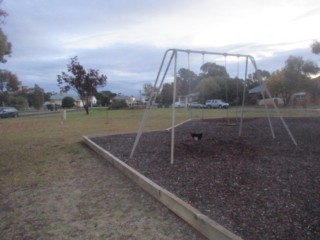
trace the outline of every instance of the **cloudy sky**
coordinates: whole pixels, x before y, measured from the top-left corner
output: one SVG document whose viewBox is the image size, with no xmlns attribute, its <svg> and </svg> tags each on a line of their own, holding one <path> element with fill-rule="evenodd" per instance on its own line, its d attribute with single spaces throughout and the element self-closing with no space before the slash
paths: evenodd
<svg viewBox="0 0 320 240">
<path fill-rule="evenodd" d="M 86 69 L 93 68 L 108 76 L 108 83 L 104 89 L 131 95 L 138 95 L 144 83 L 154 83 L 165 50 L 169 48 L 191 49 L 242 54 L 249 54 L 255 57 L 259 68 L 270 71 L 281 69 L 289 55 L 300 56 L 307 60 L 313 60 L 320 66 L 320 57 L 311 53 L 310 44 L 315 40 L 320 40 L 319 24 L 320 20 L 320 0 L 270 0 L 266 1 L 244 0 L 122 0 L 4 0 L 0 7 L 9 13 L 3 28 L 13 46 L 13 52 L 7 63 L 1 66 L 16 74 L 23 85 L 32 87 L 36 84 L 48 91 L 59 92 L 56 76 L 66 69 L 71 57 L 78 56 L 79 61 Z M 197 73 L 202 62 L 202 56 L 190 55 L 190 69 Z M 187 56 L 180 56 L 178 66 L 188 68 Z M 235 59 L 226 59 L 231 76 L 236 74 L 232 65 Z M 208 57 L 204 60 L 224 64 L 224 60 Z"/>
</svg>

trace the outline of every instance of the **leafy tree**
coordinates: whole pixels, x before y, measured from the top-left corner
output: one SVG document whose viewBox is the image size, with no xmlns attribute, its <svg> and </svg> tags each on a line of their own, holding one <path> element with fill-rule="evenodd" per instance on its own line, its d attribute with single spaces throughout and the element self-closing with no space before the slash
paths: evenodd
<svg viewBox="0 0 320 240">
<path fill-rule="evenodd" d="M 11 53 L 11 50 L 12 46 L 10 42 L 8 42 L 7 37 L 4 33 L 1 27 L 0 28 L 0 62 L 5 63 L 7 60 L 5 58 L 8 54 L 8 57 Z M 4 24 L 4 20 L 7 15 L 8 15 L 4 10 L 0 9 L 0 25 Z M 2 0 L 0 0 L 0 5 L 2 2 Z"/>
<path fill-rule="evenodd" d="M 251 73 L 249 77 L 257 81 L 258 81 L 258 74 L 264 79 L 269 78 L 271 76 L 270 72 L 269 72 L 265 70 L 258 69 L 257 71 L 252 74 Z"/>
<path fill-rule="evenodd" d="M 65 93 L 72 89 L 77 92 L 83 104 L 86 111 L 87 115 L 89 114 L 89 106 L 90 100 L 96 92 L 98 87 L 102 87 L 106 85 L 107 77 L 106 75 L 100 74 L 98 70 L 94 69 L 89 69 L 87 72 L 84 68 L 78 61 L 77 57 L 71 58 L 71 63 L 67 65 L 68 72 L 72 74 L 70 75 L 64 72 L 60 75 L 57 76 L 58 84 Z"/>
<path fill-rule="evenodd" d="M 217 78 L 211 77 L 205 77 L 201 79 L 196 88 L 196 91 L 200 92 L 200 94 L 199 98 L 201 99 L 208 100 L 206 99 L 218 98 L 220 90 L 221 90 L 220 87 L 219 81 Z"/>
<path fill-rule="evenodd" d="M 178 94 L 182 95 L 186 95 L 192 92 L 195 87 L 196 87 L 197 81 L 197 76 L 194 72 L 189 70 L 190 69 L 180 68 L 177 74 L 178 75 L 177 82 L 177 90 Z"/>
<path fill-rule="evenodd" d="M 274 72 L 270 75 L 270 76 L 265 82 L 268 89 L 273 97 L 282 97 L 285 105 L 287 105 L 291 94 L 289 93 L 291 92 L 286 91 L 286 88 L 289 86 L 286 86 L 286 78 L 284 72 L 285 71 L 278 70 Z"/>
<path fill-rule="evenodd" d="M 44 99 L 45 103 L 46 101 L 50 101 L 51 97 L 53 94 L 52 92 L 45 92 L 44 95 Z"/>
<path fill-rule="evenodd" d="M 163 105 L 167 107 L 173 103 L 173 84 L 171 83 L 164 83 L 160 95 L 160 101 Z"/>
<path fill-rule="evenodd" d="M 311 61 L 304 61 L 302 57 L 289 56 L 289 57 L 286 61 L 286 63 L 284 69 L 286 76 L 292 79 L 299 79 L 304 76 L 312 74 L 316 74 L 319 70 L 319 69 L 315 63 Z"/>
<path fill-rule="evenodd" d="M 110 104 L 111 100 L 118 94 L 113 93 L 110 91 L 101 91 L 103 92 L 98 92 L 96 95 L 96 97 L 99 102 L 102 106 L 106 106 Z"/>
<path fill-rule="evenodd" d="M 9 71 L 5 70 L 1 70 L 3 71 L 0 71 L 0 102 L 2 102 L 2 105 L 5 101 L 6 103 L 7 97 L 9 92 L 14 92 L 18 90 L 21 83 L 18 80 L 17 76 Z"/>
<path fill-rule="evenodd" d="M 123 99 L 119 100 L 117 100 L 112 102 L 111 107 L 112 109 L 116 109 L 127 108 L 128 106 L 125 100 Z"/>
<path fill-rule="evenodd" d="M 215 64 L 217 63 L 212 63 L 208 62 L 204 64 L 200 67 L 201 72 L 202 71 L 201 75 L 203 76 L 220 77 L 225 78 L 229 78 L 229 76 L 227 72 L 225 67 L 220 65 Z"/>
<path fill-rule="evenodd" d="M 43 106 L 44 100 L 44 90 L 41 88 L 36 84 L 33 90 L 28 94 L 29 105 L 35 108 L 35 109 L 39 109 Z"/>
<path fill-rule="evenodd" d="M 8 96 L 8 101 L 7 99 L 8 106 L 12 106 L 17 108 L 18 110 L 22 110 L 27 108 L 28 106 L 28 101 L 25 97 L 21 96 L 15 96 L 11 95 L 13 96 Z"/>
<path fill-rule="evenodd" d="M 0 92 L 3 93 L 6 91 L 9 92 L 17 91 L 19 89 L 19 85 L 21 84 L 20 80 L 19 82 L 17 76 L 9 71 L 5 70 L 0 70 Z"/>
<path fill-rule="evenodd" d="M 154 85 L 149 83 L 145 83 L 143 86 L 143 91 L 142 95 L 146 97 L 148 99 L 150 98 L 152 93 L 155 92 L 157 92 L 157 90 L 154 86 Z"/>
<path fill-rule="evenodd" d="M 7 37 L 4 33 L 0 27 L 0 62 L 5 63 L 7 61 L 5 57 L 6 55 L 10 56 L 11 52 L 11 43 L 7 41 Z"/>
<path fill-rule="evenodd" d="M 71 97 L 68 96 L 62 99 L 62 107 L 65 108 L 70 108 L 74 107 L 75 103 L 74 105 L 75 100 Z"/>
<path fill-rule="evenodd" d="M 225 99 L 231 104 L 233 104 L 237 106 L 241 105 L 241 101 L 243 94 L 243 87 L 244 83 L 241 79 L 235 78 L 234 79 L 231 78 L 227 79 L 226 78 L 226 83 L 224 83 L 224 86 L 228 88 L 226 89 L 224 95 L 229 99 Z"/>
<path fill-rule="evenodd" d="M 266 82 L 268 88 L 274 96 L 282 96 L 286 106 L 288 104 L 290 99 L 291 95 L 297 92 L 303 91 L 307 91 L 312 89 L 312 84 L 311 80 L 310 75 L 315 74 L 319 71 L 318 67 L 314 62 L 310 61 L 306 61 L 301 57 L 288 56 L 290 57 L 286 60 L 285 67 L 281 70 L 274 72 Z"/>
<path fill-rule="evenodd" d="M 312 52 L 315 54 L 320 54 L 320 42 L 318 41 L 314 41 L 311 46 Z"/>
</svg>

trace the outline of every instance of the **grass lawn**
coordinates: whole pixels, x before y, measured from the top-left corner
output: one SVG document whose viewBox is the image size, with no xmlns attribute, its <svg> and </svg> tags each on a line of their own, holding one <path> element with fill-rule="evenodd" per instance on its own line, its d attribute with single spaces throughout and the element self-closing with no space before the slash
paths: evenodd
<svg viewBox="0 0 320 240">
<path fill-rule="evenodd" d="M 72 173 L 73 169 L 68 166 L 70 159 L 84 160 L 92 154 L 84 148 L 81 143 L 83 135 L 128 132 L 137 132 L 143 115 L 144 110 L 118 110 L 92 109 L 88 117 L 83 111 L 67 112 L 67 119 L 62 125 L 60 121 L 60 114 L 41 115 L 12 119 L 0 119 L 0 173 L 0 184 L 1 188 L 20 186 L 26 186 L 36 184 L 42 184 Z M 228 110 L 212 109 L 194 109 L 190 110 L 180 109 L 176 109 L 176 123 L 184 121 L 190 118 L 203 118 L 232 117 L 241 116 L 241 108 L 232 108 Z M 146 130 L 164 129 L 171 126 L 172 121 L 171 117 L 172 109 L 151 109 L 149 118 L 146 123 Z M 289 109 L 280 109 L 285 117 L 306 116 L 318 115 L 319 113 L 315 111 L 307 111 L 303 109 Z M 253 107 L 244 109 L 244 117 L 253 117 L 266 116 L 264 108 L 259 108 Z M 270 116 L 276 116 L 275 110 L 270 109 Z"/>
<path fill-rule="evenodd" d="M 60 114 L 39 115 L 9 119 L 0 119 L 0 210 L 2 217 L 0 225 L 0 231 L 4 239 L 37 238 L 44 238 L 61 239 L 65 238 L 84 239 L 94 238 L 109 239 L 119 239 L 124 236 L 121 231 L 126 229 L 129 238 L 136 239 L 188 239 L 196 234 L 187 225 L 178 221 L 174 215 L 169 213 L 150 198 L 117 173 L 83 145 L 82 140 L 83 135 L 129 132 L 137 132 L 144 110 L 108 110 L 100 108 L 91 110 L 88 116 L 82 111 L 68 112 L 66 121 L 61 125 Z M 191 118 L 231 117 L 240 116 L 240 109 L 232 108 L 228 110 L 208 109 L 176 110 L 176 123 L 181 122 Z M 152 109 L 146 125 L 146 130 L 164 129 L 171 126 L 171 117 L 172 109 Z M 318 112 L 299 109 L 283 109 L 284 116 L 312 116 Z M 253 117 L 265 115 L 263 108 L 245 108 L 244 117 Z M 133 201 L 123 202 L 125 198 Z M 149 219 L 154 219 L 153 223 Z"/>
</svg>

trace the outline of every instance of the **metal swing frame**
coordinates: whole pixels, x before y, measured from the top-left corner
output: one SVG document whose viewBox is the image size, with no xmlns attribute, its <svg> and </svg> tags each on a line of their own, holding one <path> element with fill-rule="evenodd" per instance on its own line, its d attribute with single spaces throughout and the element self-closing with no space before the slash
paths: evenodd
<svg viewBox="0 0 320 240">
<path fill-rule="evenodd" d="M 186 53 L 190 56 L 190 53 L 197 54 L 202 54 L 204 60 L 204 55 L 214 55 L 219 56 L 230 57 L 238 57 L 238 62 L 240 58 L 245 58 L 246 63 L 245 66 L 245 79 L 247 79 L 249 59 L 257 74 L 257 76 L 260 86 L 263 86 L 261 92 L 263 100 L 265 100 L 265 92 L 269 98 L 273 98 L 267 88 L 263 83 L 262 77 L 258 71 L 257 65 L 255 60 L 253 56 L 249 55 L 242 54 L 222 53 L 217 52 L 203 51 L 184 49 L 169 49 L 165 51 L 157 76 L 153 88 L 154 90 L 151 94 L 148 102 L 137 134 L 135 140 L 130 156 L 132 158 L 141 136 L 144 130 L 146 121 L 149 115 L 152 103 L 156 98 L 161 89 L 169 69 L 174 60 L 174 81 L 173 98 L 174 102 L 176 98 L 177 62 L 178 58 L 178 53 Z M 172 116 L 171 139 L 171 158 L 170 163 L 173 164 L 174 162 L 174 152 L 175 128 L 176 122 L 175 115 L 175 108 L 172 104 Z M 281 120 L 284 126 L 294 145 L 298 145 L 295 139 L 285 121 L 276 104 L 272 101 L 273 106 L 278 116 Z M 239 135 L 240 137 L 242 132 L 243 114 L 246 85 L 244 83 L 241 114 L 239 129 Z M 264 105 L 269 124 L 272 137 L 275 139 L 275 135 L 266 101 L 264 101 Z M 163 69 L 167 59 L 168 63 L 163 72 Z M 160 81 L 160 76 L 162 72 L 163 74 Z M 168 60 L 169 53 L 171 53 Z"/>
</svg>

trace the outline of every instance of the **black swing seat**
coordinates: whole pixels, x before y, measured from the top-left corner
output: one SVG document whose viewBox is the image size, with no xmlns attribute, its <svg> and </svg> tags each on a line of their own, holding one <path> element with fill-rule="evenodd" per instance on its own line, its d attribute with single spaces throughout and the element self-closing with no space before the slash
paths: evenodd
<svg viewBox="0 0 320 240">
<path fill-rule="evenodd" d="M 197 141 L 200 140 L 201 140 L 203 134 L 201 133 L 191 133 L 192 138 Z"/>
</svg>

